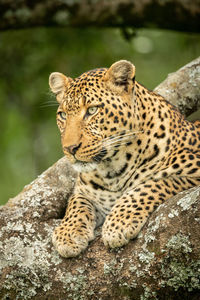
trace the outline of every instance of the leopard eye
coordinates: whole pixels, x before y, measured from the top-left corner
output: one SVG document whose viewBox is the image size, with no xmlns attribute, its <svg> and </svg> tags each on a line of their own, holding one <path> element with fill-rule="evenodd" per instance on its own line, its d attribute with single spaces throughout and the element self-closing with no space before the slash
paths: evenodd
<svg viewBox="0 0 200 300">
<path fill-rule="evenodd" d="M 90 115 L 92 115 L 96 113 L 98 109 L 98 107 L 96 106 L 92 106 L 94 107 L 90 107 L 87 109 L 87 113 Z"/>
<path fill-rule="evenodd" d="M 66 113 L 61 111 L 59 112 L 58 113 L 58 114 L 61 118 L 62 120 L 66 120 Z"/>
</svg>

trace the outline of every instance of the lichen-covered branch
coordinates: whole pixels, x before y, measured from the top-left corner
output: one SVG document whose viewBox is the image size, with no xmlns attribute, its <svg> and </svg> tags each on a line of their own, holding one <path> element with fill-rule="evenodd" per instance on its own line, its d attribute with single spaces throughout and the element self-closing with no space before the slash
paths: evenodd
<svg viewBox="0 0 200 300">
<path fill-rule="evenodd" d="M 14 198 L 9 200 L 7 204 L 0 209 L 0 299 L 6 300 L 25 299 L 93 300 L 101 299 L 128 300 L 154 299 L 165 300 L 185 299 L 198 300 L 200 291 L 200 237 L 199 233 L 200 219 L 200 187 L 181 193 L 158 208 L 152 215 L 137 239 L 133 240 L 125 247 L 118 250 L 108 250 L 103 244 L 100 233 L 102 228 L 97 229 L 95 240 L 89 245 L 88 249 L 77 258 L 67 259 L 60 257 L 54 249 L 51 242 L 51 235 L 54 228 L 60 221 L 64 214 L 67 200 L 73 188 L 76 176 L 66 159 L 62 158 L 33 182 L 24 188 L 22 192 Z M 184 76 L 184 71 L 193 73 L 196 69 L 194 61 L 177 72 L 176 87 L 181 93 L 176 93 L 166 85 L 168 99 L 173 98 L 174 103 L 178 103 L 180 96 L 184 98 L 185 94 L 189 90 L 180 88 L 182 82 L 179 78 Z M 198 77 L 191 75 L 192 80 L 190 88 L 192 95 L 195 88 L 194 77 L 198 81 Z M 162 90 L 157 89 L 161 94 L 165 90 L 163 82 Z"/>
<path fill-rule="evenodd" d="M 4 30 L 8 29 L 25 28 L 35 26 L 93 26 L 109 26 L 126 27 L 130 26 L 135 28 L 144 27 L 162 28 L 190 32 L 199 32 L 200 22 L 200 4 L 198 0 L 189 1 L 185 0 L 170 0 L 166 1 L 152 0 L 117 0 L 113 1 L 109 0 L 57 0 L 51 1 L 47 0 L 39 1 L 31 1 L 25 0 L 21 1 L 11 0 L 0 1 L 0 29 Z"/>
<path fill-rule="evenodd" d="M 173 73 L 168 75 L 167 79 L 162 82 L 154 91 L 160 94 L 173 104 L 178 107 L 181 112 L 186 116 L 188 116 L 200 108 L 200 56 L 198 58 L 181 68 L 177 71 Z"/>
</svg>

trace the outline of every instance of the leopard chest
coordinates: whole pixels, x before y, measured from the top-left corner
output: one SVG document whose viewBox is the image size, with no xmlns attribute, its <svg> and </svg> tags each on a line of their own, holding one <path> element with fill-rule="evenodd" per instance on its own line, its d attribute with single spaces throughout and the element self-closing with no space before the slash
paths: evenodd
<svg viewBox="0 0 200 300">
<path fill-rule="evenodd" d="M 129 190 L 135 188 L 138 184 L 140 179 L 134 180 L 135 175 L 137 166 L 135 165 L 135 161 L 132 154 L 129 148 L 129 151 L 122 150 L 116 155 L 111 159 L 109 159 L 98 166 L 97 170 L 89 173 L 80 173 L 79 176 L 78 182 L 76 186 L 76 192 L 83 194 L 88 199 L 95 204 L 96 208 L 100 211 L 105 215 L 109 213 L 111 209 L 118 199 Z"/>
</svg>

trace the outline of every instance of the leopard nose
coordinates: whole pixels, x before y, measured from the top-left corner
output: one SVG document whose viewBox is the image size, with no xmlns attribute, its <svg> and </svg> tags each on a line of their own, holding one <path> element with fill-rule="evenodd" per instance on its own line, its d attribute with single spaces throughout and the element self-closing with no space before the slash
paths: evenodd
<svg viewBox="0 0 200 300">
<path fill-rule="evenodd" d="M 80 147 L 82 143 L 78 144 L 79 145 L 75 144 L 74 144 L 70 146 L 66 147 L 64 147 L 64 150 L 67 150 L 70 154 L 75 155 L 77 151 Z"/>
</svg>

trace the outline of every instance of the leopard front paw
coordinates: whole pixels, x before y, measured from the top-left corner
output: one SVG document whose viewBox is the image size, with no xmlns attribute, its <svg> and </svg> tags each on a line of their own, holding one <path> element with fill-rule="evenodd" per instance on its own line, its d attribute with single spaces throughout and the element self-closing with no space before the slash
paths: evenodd
<svg viewBox="0 0 200 300">
<path fill-rule="evenodd" d="M 133 223 L 117 222 L 116 224 L 114 221 L 106 220 L 103 226 L 102 231 L 102 236 L 104 244 L 109 247 L 112 248 L 120 247 L 125 245 L 132 239 L 136 237 L 141 229 L 142 226 L 134 226 Z"/>
<path fill-rule="evenodd" d="M 58 226 L 53 233 L 52 238 L 52 240 L 53 244 L 60 255 L 67 258 L 71 257 L 75 257 L 79 255 L 79 254 L 87 248 L 89 241 L 93 240 L 94 238 L 94 234 L 92 230 L 90 231 L 85 231 L 85 233 L 82 229 L 81 232 L 77 230 L 77 231 L 70 232 L 72 228 L 63 228 L 63 226 Z"/>
</svg>

